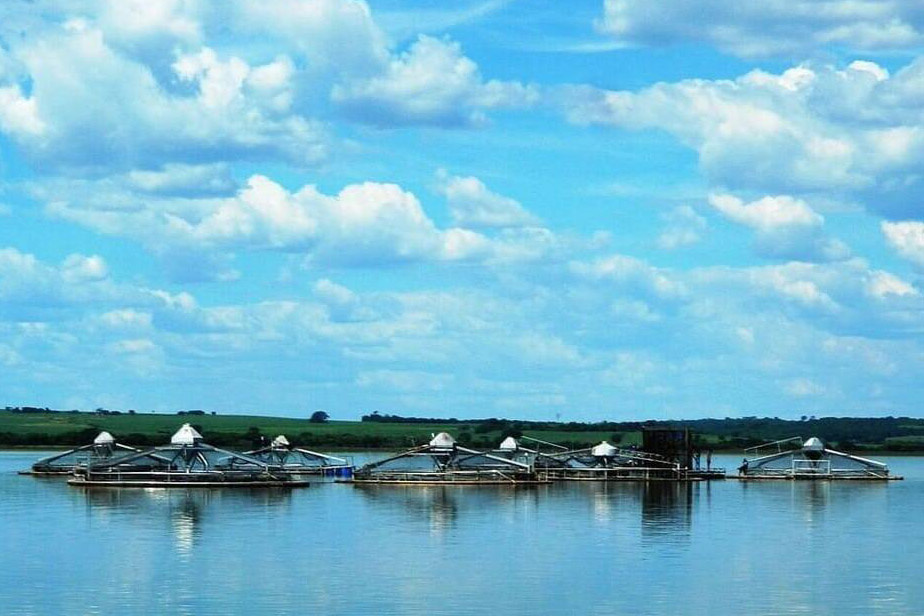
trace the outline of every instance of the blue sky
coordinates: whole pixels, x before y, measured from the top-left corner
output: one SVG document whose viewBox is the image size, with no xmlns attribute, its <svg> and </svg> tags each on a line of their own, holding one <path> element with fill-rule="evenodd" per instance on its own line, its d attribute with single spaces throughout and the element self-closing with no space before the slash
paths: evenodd
<svg viewBox="0 0 924 616">
<path fill-rule="evenodd" d="M 268 2 L 38 0 L 5 2 L 0 10 L 0 390 L 4 404 L 172 411 L 191 408 L 300 416 L 320 408 L 343 420 L 376 410 L 410 415 L 585 420 L 761 415 L 920 415 L 924 330 L 924 10 L 901 0 L 770 0 L 766 2 L 601 0 L 561 3 L 493 0 L 451 3 L 451 9 L 403 1 L 283 0 Z"/>
</svg>

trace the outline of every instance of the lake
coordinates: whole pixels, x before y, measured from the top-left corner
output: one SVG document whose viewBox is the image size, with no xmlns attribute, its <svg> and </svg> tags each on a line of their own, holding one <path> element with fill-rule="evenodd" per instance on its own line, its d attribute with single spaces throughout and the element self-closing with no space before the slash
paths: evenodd
<svg viewBox="0 0 924 616">
<path fill-rule="evenodd" d="M 594 614 L 924 614 L 924 526 L 924 457 L 882 458 L 905 482 L 740 482 L 733 480 L 691 484 L 565 483 L 528 488 L 488 487 L 362 487 L 322 483 L 303 490 L 158 490 L 73 488 L 62 479 L 16 476 L 42 453 L 0 451 L 0 612 L 7 615 L 173 614 L 322 614 L 326 615 L 395 614 Z M 717 456 L 716 464 L 734 468 L 741 456 Z M 355 454 L 358 463 L 379 454 Z"/>
</svg>

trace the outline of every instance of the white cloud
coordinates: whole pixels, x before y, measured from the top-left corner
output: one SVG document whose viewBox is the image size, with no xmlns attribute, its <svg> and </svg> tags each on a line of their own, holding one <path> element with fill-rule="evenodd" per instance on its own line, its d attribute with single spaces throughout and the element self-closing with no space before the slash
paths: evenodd
<svg viewBox="0 0 924 616">
<path fill-rule="evenodd" d="M 483 109 L 529 106 L 538 100 L 538 93 L 535 88 L 515 82 L 505 82 L 496 80 L 484 81 L 475 63 L 462 54 L 460 45 L 454 42 L 421 35 L 408 50 L 391 59 L 382 73 L 367 78 L 351 79 L 334 87 L 331 98 L 352 117 L 360 121 L 383 126 L 414 124 L 445 126 L 477 125 L 484 121 Z"/>
<path fill-rule="evenodd" d="M 480 180 L 474 177 L 447 176 L 443 174 L 440 179 L 442 193 L 446 196 L 453 222 L 460 227 L 473 228 L 493 228 L 536 226 L 540 223 L 538 219 L 530 213 L 516 200 L 493 192 Z"/>
<path fill-rule="evenodd" d="M 788 196 L 769 196 L 747 204 L 732 195 L 722 194 L 710 194 L 709 203 L 726 217 L 740 224 L 762 231 L 771 231 L 783 227 L 793 227 L 797 226 L 814 227 L 823 225 L 823 218 L 802 201 Z"/>
<path fill-rule="evenodd" d="M 181 197 L 170 194 L 175 190 L 186 193 L 185 186 L 199 177 L 214 179 L 215 190 L 223 188 L 223 168 L 205 167 L 171 167 L 159 172 L 133 172 L 100 181 L 61 180 L 33 186 L 33 196 L 45 203 L 46 214 L 108 234 L 132 238 L 177 267 L 178 273 L 198 271 L 204 279 L 235 279 L 238 273 L 231 268 L 231 256 L 238 251 L 274 251 L 304 255 L 308 265 L 377 266 L 426 261 L 458 261 L 505 264 L 568 258 L 572 253 L 594 243 L 580 238 L 562 238 L 542 226 L 503 227 L 489 234 L 460 227 L 439 228 L 425 211 L 415 195 L 394 184 L 367 182 L 349 185 L 333 195 L 324 194 L 311 184 L 292 192 L 266 176 L 254 175 L 230 197 L 216 197 L 205 192 L 202 197 Z M 524 223 L 532 220 L 525 210 L 502 212 L 511 225 L 516 214 Z M 480 197 L 504 199 L 487 191 Z M 498 210 L 495 202 L 492 221 L 497 223 Z"/>
<path fill-rule="evenodd" d="M 812 397 L 821 396 L 827 393 L 827 389 L 823 386 L 812 380 L 807 378 L 797 378 L 785 382 L 784 391 L 787 395 L 795 397 Z"/>
<path fill-rule="evenodd" d="M 639 259 L 623 255 L 613 255 L 588 262 L 575 261 L 570 264 L 570 271 L 579 278 L 594 281 L 608 281 L 643 292 L 659 299 L 669 299 L 682 297 L 686 292 L 684 284 L 673 277 L 668 271 L 658 269 Z"/>
<path fill-rule="evenodd" d="M 237 187 L 228 165 L 221 163 L 202 165 L 194 165 L 167 163 L 159 169 L 133 170 L 112 179 L 117 183 L 122 184 L 127 188 L 143 193 L 182 196 L 222 195 L 232 193 Z"/>
<path fill-rule="evenodd" d="M 31 92 L 25 99 L 15 84 L 6 88 L 0 96 L 8 98 L 0 122 L 26 152 L 44 164 L 109 169 L 168 162 L 192 162 L 280 156 L 299 164 L 312 164 L 325 157 L 326 138 L 320 125 L 289 110 L 291 64 L 285 56 L 263 65 L 252 66 L 238 57 L 221 58 L 209 48 L 179 56 L 169 77 L 185 82 L 192 93 L 173 93 L 167 90 L 149 66 L 112 49 L 104 32 L 89 23 L 74 20 L 58 31 L 50 31 L 15 48 L 28 76 Z"/>
<path fill-rule="evenodd" d="M 41 136 L 46 130 L 46 124 L 39 118 L 35 97 L 25 97 L 18 85 L 0 87 L 0 130 L 19 137 L 30 138 L 34 136 Z"/>
<path fill-rule="evenodd" d="M 708 199 L 710 204 L 724 216 L 733 222 L 755 229 L 757 233 L 754 246 L 758 254 L 769 257 L 810 261 L 829 261 L 842 260 L 850 257 L 850 249 L 839 240 L 826 237 L 821 229 L 825 219 L 803 201 L 786 195 L 768 196 L 747 204 L 740 199 L 729 194 L 711 194 Z"/>
<path fill-rule="evenodd" d="M 702 239 L 702 234 L 708 226 L 706 219 L 698 214 L 693 208 L 687 205 L 679 206 L 662 216 L 662 220 L 666 223 L 665 227 L 658 237 L 657 242 L 658 247 L 668 251 L 696 244 Z"/>
<path fill-rule="evenodd" d="M 309 2 L 298 0 L 277 0 L 269 3 L 261 0 L 244 0 L 234 4 L 232 17 L 237 31 L 254 33 L 266 38 L 278 41 L 278 45 L 293 49 L 308 60 L 308 71 L 333 73 L 346 76 L 369 75 L 386 65 L 389 57 L 386 38 L 375 22 L 368 4 L 359 0 L 316 0 Z"/>
<path fill-rule="evenodd" d="M 99 321 L 107 328 L 115 330 L 148 329 L 152 326 L 152 313 L 141 311 L 129 308 L 108 311 L 99 316 Z"/>
<path fill-rule="evenodd" d="M 775 409 L 781 389 L 809 375 L 823 375 L 825 391 L 815 393 L 820 408 L 841 409 L 841 394 L 868 399 L 855 385 L 872 380 L 883 389 L 876 400 L 906 400 L 916 386 L 921 361 L 915 345 L 901 332 L 920 331 L 924 310 L 920 294 L 908 292 L 893 274 L 871 269 L 858 260 L 834 264 L 790 264 L 758 268 L 694 269 L 686 272 L 662 270 L 640 260 L 617 258 L 572 265 L 572 276 L 545 278 L 508 271 L 496 280 L 482 280 L 478 289 L 452 288 L 441 291 L 362 291 L 323 277 L 309 287 L 289 287 L 290 297 L 230 303 L 198 302 L 192 295 L 133 287 L 108 280 L 65 281 L 64 266 L 44 263 L 32 256 L 8 249 L 0 252 L 0 336 L 0 361 L 18 382 L 33 384 L 45 379 L 50 404 L 55 405 L 57 392 L 110 391 L 131 400 L 133 406 L 163 405 L 137 382 L 157 374 L 169 406 L 202 396 L 217 407 L 241 411 L 273 390 L 286 401 L 309 397 L 339 413 L 368 403 L 371 395 L 403 409 L 409 404 L 420 412 L 463 412 L 466 408 L 547 409 L 562 404 L 595 406 L 625 391 L 624 408 L 657 415 L 696 414 L 724 401 L 724 388 L 715 388 L 716 379 L 732 373 L 736 384 L 753 392 L 746 409 L 729 394 L 728 411 L 741 413 L 760 408 Z M 684 287 L 685 296 L 656 294 L 658 275 Z M 41 289 L 62 289 L 51 313 Z M 184 368 L 192 362 L 201 367 L 193 374 Z"/>
<path fill-rule="evenodd" d="M 916 210 L 924 171 L 924 131 L 921 127 L 924 117 L 914 102 L 922 95 L 920 74 L 924 73 L 924 59 L 918 59 L 891 76 L 882 68 L 870 62 L 856 62 L 843 69 L 820 65 L 802 65 L 774 75 L 756 69 L 734 80 L 687 80 L 674 83 L 660 83 L 635 92 L 600 90 L 588 87 L 566 88 L 560 106 L 570 120 L 580 124 L 600 124 L 626 129 L 659 129 L 668 132 L 699 153 L 699 165 L 712 185 L 726 190 L 795 195 L 824 194 L 828 199 L 861 200 L 871 209 L 896 218 Z"/>
<path fill-rule="evenodd" d="M 790 56 L 807 54 L 819 49 L 837 47 L 858 50 L 887 50 L 917 48 L 924 40 L 924 17 L 914 4 L 901 0 L 774 0 L 741 4 L 715 0 L 681 0 L 653 3 L 642 0 L 604 0 L 604 12 L 596 27 L 627 45 L 665 45 L 704 42 L 731 53 L 746 57 L 782 55 Z"/>
<path fill-rule="evenodd" d="M 915 296 L 920 294 L 913 286 L 895 275 L 884 271 L 877 271 L 871 273 L 867 286 L 868 293 L 877 298 L 885 298 L 890 295 L 899 297 L 908 296 Z"/>
<path fill-rule="evenodd" d="M 914 221 L 904 221 L 902 222 L 881 222 L 881 229 L 891 247 L 902 257 L 920 267 L 924 269 L 924 222 Z"/>
<path fill-rule="evenodd" d="M 77 282 L 96 281 L 105 279 L 108 275 L 108 268 L 102 257 L 95 255 L 89 257 L 78 254 L 72 254 L 65 258 L 62 264 L 61 270 L 62 276 L 66 281 L 73 282 Z"/>
</svg>

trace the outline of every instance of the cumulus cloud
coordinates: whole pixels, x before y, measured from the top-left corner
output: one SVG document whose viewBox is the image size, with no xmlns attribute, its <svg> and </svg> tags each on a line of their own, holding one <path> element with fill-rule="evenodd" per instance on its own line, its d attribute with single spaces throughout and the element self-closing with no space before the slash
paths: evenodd
<svg viewBox="0 0 924 616">
<path fill-rule="evenodd" d="M 215 188 L 224 190 L 223 167 L 171 167 L 159 172 L 133 172 L 100 181 L 81 180 L 48 182 L 33 187 L 33 195 L 44 203 L 47 214 L 108 234 L 133 238 L 177 265 L 180 272 L 191 269 L 218 279 L 236 277 L 227 256 L 239 251 L 273 251 L 302 254 L 309 264 L 366 267 L 425 261 L 466 261 L 497 264 L 524 262 L 563 257 L 586 242 L 578 238 L 569 240 L 539 226 L 512 226 L 535 221 L 523 208 L 475 183 L 473 197 L 483 202 L 466 201 L 466 227 L 481 223 L 481 231 L 460 227 L 438 228 L 415 195 L 394 184 L 370 182 L 348 185 L 334 195 L 324 194 L 311 184 L 292 192 L 266 176 L 255 175 L 229 196 L 211 195 L 206 189 L 201 197 L 175 196 L 172 191 L 199 177 L 216 179 Z M 496 227 L 490 234 L 483 233 L 486 220 Z"/>
<path fill-rule="evenodd" d="M 727 194 L 710 194 L 709 203 L 726 218 L 734 222 L 756 230 L 755 248 L 759 254 L 774 258 L 794 259 L 808 261 L 830 261 L 846 259 L 851 255 L 849 249 L 842 241 L 825 236 L 822 229 L 825 219 L 803 201 L 786 195 L 768 196 L 747 204 L 738 198 Z"/>
<path fill-rule="evenodd" d="M 0 129 L 45 170 L 67 166 L 96 174 L 121 169 L 252 160 L 279 160 L 302 166 L 319 164 L 328 158 L 332 138 L 326 122 L 339 115 L 332 106 L 359 122 L 383 126 L 476 126 L 484 124 L 487 110 L 531 105 L 538 100 L 537 88 L 516 82 L 486 79 L 456 41 L 422 36 L 401 53 L 391 49 L 365 1 L 337 0 L 258 2 L 249 0 L 222 7 L 192 0 L 146 3 L 80 2 L 9 10 L 0 29 L 8 46 L 0 51 Z M 244 38 L 228 45 L 227 29 L 244 34 Z"/>
<path fill-rule="evenodd" d="M 516 200 L 493 192 L 479 178 L 471 177 L 449 176 L 444 173 L 440 176 L 441 192 L 446 196 L 452 218 L 456 225 L 467 228 L 496 228 L 538 226 L 539 220 L 529 212 Z"/>
<path fill-rule="evenodd" d="M 924 268 L 924 223 L 917 221 L 904 221 L 902 222 L 881 222 L 881 229 L 891 247 L 901 256 L 919 267 Z"/>
<path fill-rule="evenodd" d="M 340 413 L 375 395 L 376 399 L 424 410 L 462 411 L 472 404 L 511 411 L 601 403 L 630 388 L 634 393 L 625 403 L 634 410 L 703 412 L 723 396 L 697 403 L 704 389 L 731 373 L 738 388 L 747 386 L 760 409 L 778 399 L 780 388 L 823 369 L 826 391 L 817 393 L 820 408 L 839 408 L 839 392 L 869 400 L 855 385 L 882 376 L 890 393 L 901 400 L 903 378 L 916 383 L 921 361 L 905 333 L 921 330 L 924 302 L 913 286 L 890 273 L 871 269 L 859 259 L 835 264 L 791 264 L 753 268 L 712 268 L 672 272 L 639 260 L 619 256 L 570 264 L 567 275 L 545 280 L 506 275 L 477 289 L 454 288 L 441 291 L 362 291 L 324 277 L 310 285 L 308 296 L 232 303 L 201 302 L 188 293 L 146 289 L 95 276 L 99 273 L 91 257 L 77 256 L 52 265 L 15 250 L 0 250 L 0 333 L 0 363 L 24 384 L 50 378 L 49 403 L 55 404 L 57 387 L 72 395 L 85 387 L 127 396 L 133 406 L 180 405 L 190 397 L 205 396 L 217 407 L 244 411 L 286 378 L 283 401 L 311 398 Z M 134 379 L 161 377 L 168 398 L 151 397 Z M 50 312 L 42 292 L 57 289 L 56 312 Z M 75 269 L 87 274 L 69 279 L 65 272 Z M 191 361 L 200 366 L 193 376 L 185 368 Z M 729 410 L 745 410 L 730 399 Z"/>
<path fill-rule="evenodd" d="M 855 50 L 890 50 L 916 48 L 924 41 L 924 16 L 916 6 L 902 0 L 771 0 L 764 2 L 730 4 L 721 0 L 687 0 L 653 3 L 642 0 L 604 0 L 603 17 L 596 22 L 598 29 L 627 45 L 668 45 L 703 42 L 740 56 L 804 55 L 819 49 L 837 47 Z"/>
<path fill-rule="evenodd" d="M 596 259 L 590 262 L 577 261 L 570 263 L 570 269 L 573 274 L 582 279 L 594 281 L 608 281 L 632 289 L 638 290 L 648 295 L 662 299 L 680 298 L 687 292 L 684 284 L 669 272 L 655 267 L 642 260 L 629 256 L 617 254 Z"/>
<path fill-rule="evenodd" d="M 343 108 L 348 115 L 360 121 L 383 126 L 418 124 L 441 126 L 458 126 L 475 125 L 485 122 L 484 109 L 528 106 L 538 101 L 538 92 L 535 88 L 515 82 L 505 82 L 496 80 L 484 81 L 475 62 L 463 55 L 459 43 L 421 35 L 408 50 L 391 59 L 382 73 L 366 78 L 348 80 L 332 89 L 332 99 Z"/>
<path fill-rule="evenodd" d="M 699 294 L 709 295 L 726 293 L 726 301 L 736 301 L 742 313 L 778 311 L 792 319 L 809 322 L 813 327 L 841 335 L 858 335 L 871 338 L 900 336 L 917 332 L 924 313 L 922 297 L 915 287 L 892 273 L 873 269 L 862 259 L 853 259 L 829 263 L 808 263 L 795 261 L 779 265 L 745 268 L 705 268 L 694 271 L 688 283 Z"/>
<path fill-rule="evenodd" d="M 816 227 L 823 225 L 823 218 L 813 210 L 804 202 L 788 196 L 765 197 L 752 203 L 746 204 L 734 196 L 725 194 L 711 194 L 709 198 L 709 203 L 726 217 L 740 224 L 762 231 L 771 231 L 784 227 Z"/>
<path fill-rule="evenodd" d="M 240 32 L 257 34 L 262 37 L 276 40 L 280 46 L 292 49 L 307 60 L 311 74 L 330 73 L 341 76 L 372 75 L 389 61 L 388 41 L 376 23 L 368 4 L 361 0 L 315 0 L 309 3 L 298 0 L 279 0 L 268 3 L 261 0 L 244 0 L 233 4 L 231 17 L 235 27 Z"/>
<path fill-rule="evenodd" d="M 923 114 L 915 101 L 920 97 L 924 60 L 918 59 L 892 75 L 872 62 L 855 62 L 843 69 L 827 66 L 801 65 L 775 75 L 757 69 L 734 80 L 687 80 L 675 83 L 660 83 L 635 92 L 601 90 L 585 86 L 566 88 L 561 103 L 565 114 L 574 123 L 607 125 L 631 130 L 656 129 L 668 132 L 698 152 L 700 167 L 712 185 L 757 193 L 801 195 L 818 194 L 846 200 L 859 199 L 870 208 L 889 217 L 901 217 L 919 209 L 924 145 Z"/>
<path fill-rule="evenodd" d="M 236 57 L 222 58 L 206 47 L 197 53 L 181 55 L 172 66 L 174 78 L 189 85 L 190 94 L 167 92 L 148 66 L 122 54 L 110 46 L 103 31 L 84 21 L 69 21 L 62 28 L 18 46 L 15 52 L 26 69 L 31 92 L 27 99 L 14 83 L 0 95 L 10 99 L 0 120 L 24 151 L 45 164 L 108 169 L 149 165 L 164 161 L 195 162 L 279 156 L 299 164 L 313 164 L 325 156 L 325 138 L 321 125 L 289 110 L 291 64 L 285 57 L 255 67 Z"/>
<path fill-rule="evenodd" d="M 668 251 L 696 244 L 702 239 L 702 234 L 708 226 L 706 219 L 698 214 L 693 208 L 687 205 L 675 207 L 675 208 L 661 217 L 665 224 L 665 229 L 658 235 L 657 242 L 658 247 Z"/>
</svg>

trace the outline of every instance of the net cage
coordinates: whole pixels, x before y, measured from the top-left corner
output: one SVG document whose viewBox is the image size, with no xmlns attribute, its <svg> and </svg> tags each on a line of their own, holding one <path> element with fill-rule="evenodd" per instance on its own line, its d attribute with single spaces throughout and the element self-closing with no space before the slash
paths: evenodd
<svg viewBox="0 0 924 616">
<path fill-rule="evenodd" d="M 543 452 L 536 448 L 532 448 L 525 446 L 513 437 L 507 437 L 502 441 L 498 447 L 490 453 L 494 456 L 522 463 L 531 466 L 535 469 L 556 468 L 560 468 L 564 466 L 563 462 L 548 453 Z M 539 443 L 543 443 L 565 450 L 567 449 L 557 445 L 534 439 L 530 439 Z"/>
<path fill-rule="evenodd" d="M 347 470 L 352 468 L 352 463 L 347 459 L 292 446 L 283 434 L 273 440 L 271 444 L 265 447 L 245 452 L 246 455 L 264 463 L 273 469 L 289 472 L 308 473 L 325 473 L 331 471 Z"/>
<path fill-rule="evenodd" d="M 109 459 L 131 452 L 138 452 L 136 448 L 118 443 L 108 432 L 101 432 L 92 443 L 40 459 L 31 466 L 30 472 L 36 474 L 69 474 L 73 472 L 75 467 Z"/>
<path fill-rule="evenodd" d="M 655 454 L 630 448 L 620 448 L 605 441 L 588 448 L 554 453 L 550 455 L 556 464 L 547 464 L 543 467 L 548 477 L 555 479 L 618 480 L 679 479 L 681 474 L 679 465 L 674 461 Z"/>
<path fill-rule="evenodd" d="M 460 446 L 446 433 L 439 433 L 426 445 L 412 449 L 388 458 L 368 464 L 354 471 L 354 481 L 395 482 L 506 482 L 531 481 L 536 478 L 530 464 L 490 453 L 475 450 Z"/>
<path fill-rule="evenodd" d="M 558 460 L 562 462 L 566 468 L 584 469 L 589 468 L 643 468 L 676 469 L 677 463 L 658 455 L 634 449 L 618 448 L 605 441 L 593 447 L 579 450 L 575 450 L 552 455 Z"/>
<path fill-rule="evenodd" d="M 884 463 L 828 448 L 817 436 L 804 441 L 799 436 L 748 449 L 745 453 L 751 456 L 744 459 L 738 470 L 740 476 L 755 478 L 854 478 L 885 479 L 889 477 L 889 469 Z"/>
<path fill-rule="evenodd" d="M 202 442 L 201 436 L 186 424 L 171 438 L 171 444 L 125 454 L 107 459 L 93 461 L 75 468 L 76 482 L 112 483 L 212 483 L 235 482 L 286 482 L 286 477 L 281 473 L 274 473 L 268 464 L 251 456 L 215 447 Z"/>
</svg>

